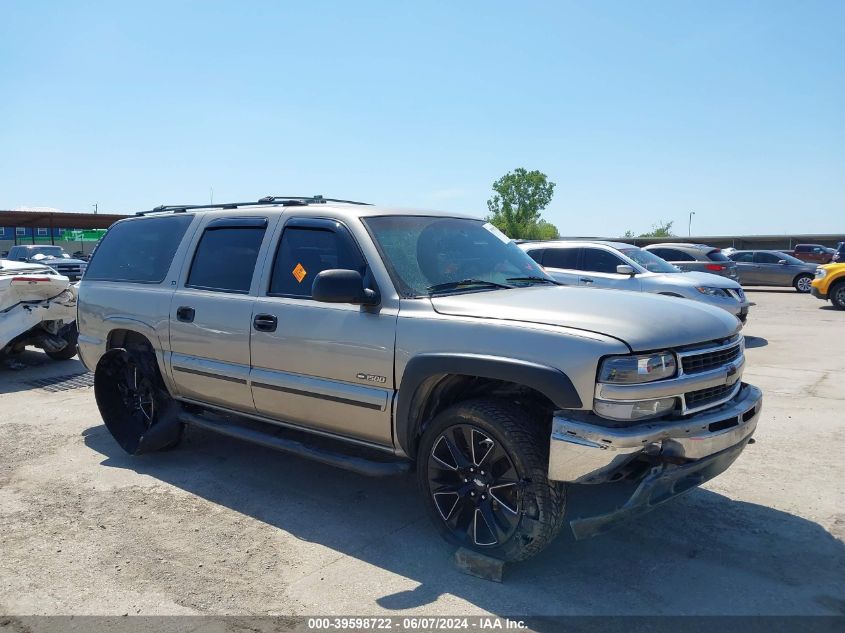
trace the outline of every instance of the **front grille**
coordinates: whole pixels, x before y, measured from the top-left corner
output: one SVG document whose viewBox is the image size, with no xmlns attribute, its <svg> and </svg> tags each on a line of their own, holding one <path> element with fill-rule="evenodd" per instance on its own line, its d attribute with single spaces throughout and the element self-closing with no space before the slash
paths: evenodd
<svg viewBox="0 0 845 633">
<path fill-rule="evenodd" d="M 696 409 L 719 401 L 729 396 L 736 386 L 735 383 L 730 385 L 722 385 L 685 393 L 684 396 L 687 409 Z"/>
<path fill-rule="evenodd" d="M 56 265 L 56 271 L 65 276 L 81 276 L 84 271 L 81 265 Z"/>
<path fill-rule="evenodd" d="M 716 351 L 706 352 L 699 354 L 687 356 L 682 358 L 682 366 L 685 374 L 694 374 L 706 371 L 720 367 L 730 363 L 737 359 L 742 354 L 741 343 L 737 342 L 734 346 Z"/>
</svg>

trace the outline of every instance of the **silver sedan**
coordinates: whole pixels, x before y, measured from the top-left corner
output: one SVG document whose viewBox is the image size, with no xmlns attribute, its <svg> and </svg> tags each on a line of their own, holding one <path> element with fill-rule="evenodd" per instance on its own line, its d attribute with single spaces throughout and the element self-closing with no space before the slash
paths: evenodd
<svg viewBox="0 0 845 633">
<path fill-rule="evenodd" d="M 740 284 L 747 285 L 794 287 L 799 293 L 809 293 L 811 289 L 811 283 L 814 278 L 817 264 L 804 262 L 792 256 L 779 251 L 765 250 L 745 250 L 732 252 L 728 257 L 737 263 Z"/>
</svg>

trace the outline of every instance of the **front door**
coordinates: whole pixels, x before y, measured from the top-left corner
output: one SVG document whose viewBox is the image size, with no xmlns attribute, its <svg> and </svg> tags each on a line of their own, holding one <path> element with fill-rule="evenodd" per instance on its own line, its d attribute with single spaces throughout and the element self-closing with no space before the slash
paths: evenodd
<svg viewBox="0 0 845 633">
<path fill-rule="evenodd" d="M 779 263 L 785 259 L 775 253 L 761 252 L 755 253 L 755 282 L 763 285 L 786 286 L 791 285 L 793 275 L 791 267 L 786 264 Z"/>
<path fill-rule="evenodd" d="M 253 309 L 251 384 L 256 410 L 263 416 L 385 446 L 392 445 L 391 409 L 394 380 L 394 347 L 397 311 L 379 306 L 367 307 L 349 304 L 329 304 L 313 300 L 310 293 L 314 279 L 319 272 L 330 269 L 353 269 L 361 272 L 367 284 L 375 289 L 367 264 L 356 242 L 346 227 L 332 219 L 292 218 L 287 220 Z"/>
<path fill-rule="evenodd" d="M 254 273 L 266 232 L 268 221 L 266 217 L 213 218 L 201 228 L 189 270 L 184 273 L 173 296 L 170 309 L 171 369 L 179 396 L 250 413 L 255 411 L 248 382 L 250 366 L 250 336 L 254 298 L 253 290 Z"/>
<path fill-rule="evenodd" d="M 582 254 L 579 266 L 580 271 L 579 280 L 581 285 L 587 287 L 637 291 L 641 290 L 641 283 L 635 276 L 619 274 L 615 271 L 618 265 L 630 265 L 611 251 L 594 247 L 586 247 L 582 249 Z"/>
<path fill-rule="evenodd" d="M 549 274 L 557 281 L 565 285 L 575 286 L 580 285 L 579 279 L 581 275 L 577 269 L 577 263 L 582 249 L 579 247 L 558 247 L 545 249 L 542 256 L 541 263 L 545 270 Z"/>
<path fill-rule="evenodd" d="M 750 251 L 746 251 L 731 256 L 731 259 L 736 262 L 739 280 L 742 285 L 753 285 L 759 283 L 758 267 L 754 262 L 754 252 Z"/>
</svg>

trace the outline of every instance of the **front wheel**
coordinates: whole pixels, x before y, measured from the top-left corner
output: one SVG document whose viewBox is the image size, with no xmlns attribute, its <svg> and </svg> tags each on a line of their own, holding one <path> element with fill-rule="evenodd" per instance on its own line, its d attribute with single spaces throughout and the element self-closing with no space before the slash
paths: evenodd
<svg viewBox="0 0 845 633">
<path fill-rule="evenodd" d="M 845 280 L 834 285 L 831 289 L 829 294 L 829 298 L 832 304 L 836 309 L 845 310 Z"/>
<path fill-rule="evenodd" d="M 804 274 L 806 275 L 801 275 L 796 278 L 793 284 L 796 290 L 800 293 L 807 293 L 811 292 L 812 286 L 813 276 L 808 274 Z"/>
<path fill-rule="evenodd" d="M 565 507 L 564 485 L 548 480 L 548 434 L 520 408 L 508 402 L 492 399 L 477 399 L 454 405 L 437 415 L 425 432 L 419 446 L 417 467 L 418 481 L 430 518 L 449 542 L 509 561 L 524 560 L 539 553 L 555 538 L 562 526 Z"/>
</svg>

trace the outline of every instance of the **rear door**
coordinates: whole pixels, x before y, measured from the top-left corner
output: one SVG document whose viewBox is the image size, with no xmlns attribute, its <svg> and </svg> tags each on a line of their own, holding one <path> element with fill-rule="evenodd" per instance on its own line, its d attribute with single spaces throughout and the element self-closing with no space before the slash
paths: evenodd
<svg viewBox="0 0 845 633">
<path fill-rule="evenodd" d="M 575 286 L 580 285 L 580 273 L 577 269 L 578 260 L 582 249 L 579 247 L 565 247 L 549 248 L 543 249 L 540 260 L 533 256 L 554 279 L 565 285 L 571 285 Z"/>
<path fill-rule="evenodd" d="M 385 446 L 392 445 L 391 406 L 394 383 L 394 352 L 397 308 L 326 303 L 312 300 L 312 284 L 319 271 L 331 269 L 352 269 L 361 272 L 367 286 L 377 290 L 367 262 L 353 235 L 345 225 L 333 219 L 290 217 L 283 226 L 278 244 L 269 255 L 269 261 L 253 311 L 251 383 L 257 413 L 267 417 Z"/>
<path fill-rule="evenodd" d="M 595 247 L 583 247 L 579 263 L 579 285 L 587 287 L 604 288 L 635 291 L 641 290 L 641 283 L 636 276 L 623 275 L 616 272 L 616 266 L 629 264 L 611 251 Z"/>
<path fill-rule="evenodd" d="M 250 334 L 257 281 L 256 264 L 264 261 L 263 254 L 270 219 L 264 216 L 246 217 L 233 216 L 208 219 L 195 236 L 190 266 L 184 271 L 171 301 L 170 314 L 170 339 L 172 376 L 180 396 L 245 412 L 255 412 L 248 380 L 250 368 Z"/>
<path fill-rule="evenodd" d="M 757 266 L 754 262 L 754 251 L 732 253 L 729 258 L 737 264 L 737 271 L 739 278 L 739 282 L 744 285 L 752 285 L 757 283 Z"/>
</svg>

